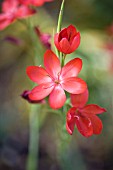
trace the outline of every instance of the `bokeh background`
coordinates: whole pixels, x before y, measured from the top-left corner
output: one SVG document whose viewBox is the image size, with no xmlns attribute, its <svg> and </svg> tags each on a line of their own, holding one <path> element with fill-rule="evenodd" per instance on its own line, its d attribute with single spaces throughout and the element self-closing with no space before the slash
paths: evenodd
<svg viewBox="0 0 113 170">
<path fill-rule="evenodd" d="M 89 138 L 85 138 L 75 129 L 73 136 L 69 136 L 65 130 L 65 124 L 63 124 L 59 115 L 51 112 L 44 112 L 44 105 L 41 113 L 36 113 L 40 115 L 39 148 L 39 170 L 108 170 L 113 170 L 113 0 L 66 0 L 65 9 L 63 19 L 63 26 L 67 26 L 71 24 L 75 25 L 81 33 L 81 44 L 75 53 L 68 56 L 69 58 L 79 57 L 83 59 L 83 68 L 80 75 L 88 84 L 90 95 L 88 103 L 94 103 L 106 108 L 107 112 L 102 114 L 100 117 L 103 122 L 103 130 L 100 136 L 93 136 Z M 26 89 L 31 89 L 32 86 L 30 81 L 26 75 L 26 67 L 33 64 L 33 60 L 34 56 L 42 56 L 46 49 L 39 42 L 38 37 L 33 41 L 29 31 L 22 22 L 17 21 L 1 32 L 0 33 L 0 170 L 25 170 L 26 160 L 28 153 L 29 127 L 29 118 L 30 104 L 21 98 L 20 94 Z M 33 26 L 38 25 L 42 32 L 51 34 L 53 36 L 56 30 L 57 20 L 61 2 L 60 0 L 54 0 L 54 2 L 48 3 L 38 9 L 38 14 L 26 20 L 31 22 Z M 8 37 L 16 38 L 17 43 L 9 41 Z M 53 38 L 51 37 L 51 44 L 53 44 Z M 35 43 L 38 45 L 34 48 Z M 53 45 L 52 46 L 54 51 Z"/>
</svg>

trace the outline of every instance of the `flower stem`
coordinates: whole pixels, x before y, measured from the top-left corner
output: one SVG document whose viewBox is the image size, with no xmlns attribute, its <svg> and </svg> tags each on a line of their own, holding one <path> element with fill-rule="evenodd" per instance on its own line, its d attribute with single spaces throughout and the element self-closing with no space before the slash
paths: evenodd
<svg viewBox="0 0 113 170">
<path fill-rule="evenodd" d="M 26 170 L 38 170 L 38 150 L 39 142 L 38 144 L 39 138 L 39 123 L 38 116 L 39 112 L 38 114 L 39 111 L 37 110 L 40 110 L 40 106 L 39 104 L 37 105 L 31 105 L 31 109 L 29 117 L 29 149 L 28 147 L 29 152 L 27 161 Z"/>
<path fill-rule="evenodd" d="M 61 67 L 63 67 L 65 63 L 65 60 L 66 54 L 64 54 L 62 53 L 61 63 Z"/>
<path fill-rule="evenodd" d="M 64 4 L 65 0 L 63 0 L 61 6 L 58 19 L 57 29 L 57 33 L 59 33 L 61 30 L 62 21 L 64 8 Z"/>
<path fill-rule="evenodd" d="M 57 29 L 57 33 L 59 33 L 61 31 L 62 21 L 64 8 L 64 4 L 65 0 L 63 0 L 61 6 L 58 19 Z M 60 53 L 56 47 L 56 53 L 58 57 L 60 57 Z"/>
<path fill-rule="evenodd" d="M 39 122 L 40 106 L 42 105 L 38 104 L 31 104 L 31 110 L 29 114 L 29 140 L 28 151 L 28 155 L 26 167 L 26 170 L 38 170 L 38 161 L 39 145 Z M 33 45 L 35 49 L 34 52 L 34 59 L 33 57 L 34 63 L 35 65 L 40 64 L 39 62 L 41 61 L 41 57 L 38 58 L 38 63 L 37 60 L 37 55 L 39 51 L 40 50 L 36 50 L 37 48 L 37 42 L 36 44 L 35 39 L 37 40 L 37 37 L 35 38 L 34 27 L 32 27 L 32 24 L 30 19 L 29 18 L 26 22 L 27 27 L 30 33 L 31 38 L 32 42 Z"/>
</svg>

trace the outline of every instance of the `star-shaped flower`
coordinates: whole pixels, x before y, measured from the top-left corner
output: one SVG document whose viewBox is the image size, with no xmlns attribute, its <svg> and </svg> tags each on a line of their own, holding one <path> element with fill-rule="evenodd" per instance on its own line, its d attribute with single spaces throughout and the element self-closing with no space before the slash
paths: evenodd
<svg viewBox="0 0 113 170">
<path fill-rule="evenodd" d="M 95 104 L 91 104 L 85 105 L 88 99 L 88 91 L 87 89 L 84 93 L 75 95 L 71 94 L 71 102 L 73 106 L 68 112 L 67 114 L 66 127 L 67 131 L 71 136 L 74 130 L 75 125 L 76 125 L 79 131 L 83 136 L 88 137 L 94 134 L 100 134 L 103 126 L 101 121 L 97 115 L 98 114 L 100 114 L 107 111 L 103 108 Z"/>
<path fill-rule="evenodd" d="M 77 76 L 80 71 L 82 67 L 82 60 L 78 58 L 76 58 L 70 61 L 62 68 L 61 69 L 60 61 L 56 55 L 50 50 L 47 50 L 45 54 L 44 55 L 44 63 L 45 69 L 40 66 L 31 66 L 27 67 L 27 73 L 30 79 L 38 84 L 35 88 L 34 87 L 29 95 L 29 98 L 32 100 L 40 100 L 44 98 L 49 95 L 49 103 L 52 108 L 56 109 L 61 108 L 64 104 L 66 100 L 66 96 L 64 90 L 65 90 L 70 93 L 75 94 L 79 94 L 83 92 L 84 92 L 87 87 L 86 83 L 81 79 L 77 77 Z"/>
</svg>

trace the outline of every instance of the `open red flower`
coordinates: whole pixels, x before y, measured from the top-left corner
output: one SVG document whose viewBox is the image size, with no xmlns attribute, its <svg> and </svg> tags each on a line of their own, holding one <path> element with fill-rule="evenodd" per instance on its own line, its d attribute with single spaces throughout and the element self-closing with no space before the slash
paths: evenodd
<svg viewBox="0 0 113 170">
<path fill-rule="evenodd" d="M 29 93 L 29 98 L 32 100 L 40 100 L 44 98 L 49 95 L 49 103 L 52 108 L 56 109 L 61 108 L 64 104 L 66 100 L 66 96 L 64 90 L 65 90 L 70 93 L 74 94 L 78 94 L 84 92 L 87 87 L 86 83 L 81 79 L 77 77 L 77 76 L 80 71 L 82 67 L 82 60 L 78 58 L 69 61 L 62 69 L 60 65 L 60 61 L 58 58 L 51 50 L 47 50 L 45 54 L 44 55 L 44 63 L 45 69 L 40 66 L 31 66 L 27 67 L 27 73 L 30 79 L 35 82 L 39 84 L 39 85 L 32 89 L 30 95 Z"/>
<path fill-rule="evenodd" d="M 68 27 L 61 30 L 60 33 L 57 33 L 54 38 L 54 42 L 58 50 L 62 52 L 62 53 L 69 54 L 75 51 L 78 47 L 80 43 L 80 34 L 81 33 L 77 32 L 76 28 L 72 25 L 68 26 Z"/>
<path fill-rule="evenodd" d="M 53 0 L 20 0 L 20 4 L 21 3 L 25 5 L 30 5 L 37 6 L 41 6 L 46 2 L 51 2 Z"/>
<path fill-rule="evenodd" d="M 19 2 L 19 0 L 4 0 L 4 2 L 2 4 L 2 13 L 0 15 L 0 30 L 3 30 L 5 28 L 17 19 L 25 18 L 26 17 L 35 13 L 35 11 L 24 5 L 21 5 Z"/>
<path fill-rule="evenodd" d="M 85 105 L 88 99 L 88 91 L 87 89 L 84 93 L 76 95 L 71 94 L 71 102 L 73 106 L 68 112 L 67 114 L 66 129 L 71 136 L 74 130 L 75 125 L 76 125 L 79 131 L 83 136 L 88 137 L 94 134 L 100 134 L 102 130 L 103 125 L 102 124 L 101 120 L 98 118 L 97 114 L 100 114 L 107 111 L 103 108 L 95 104 L 93 104 Z"/>
</svg>

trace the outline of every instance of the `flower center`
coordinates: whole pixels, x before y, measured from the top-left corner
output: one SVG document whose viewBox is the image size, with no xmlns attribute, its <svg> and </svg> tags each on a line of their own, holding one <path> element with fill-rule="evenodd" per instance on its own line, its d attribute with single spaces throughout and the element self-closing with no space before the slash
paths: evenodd
<svg viewBox="0 0 113 170">
<path fill-rule="evenodd" d="M 57 80 L 53 81 L 57 84 L 61 83 Z"/>
</svg>

